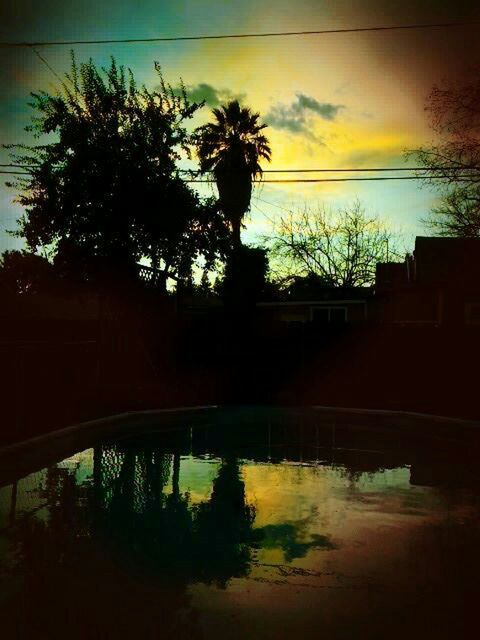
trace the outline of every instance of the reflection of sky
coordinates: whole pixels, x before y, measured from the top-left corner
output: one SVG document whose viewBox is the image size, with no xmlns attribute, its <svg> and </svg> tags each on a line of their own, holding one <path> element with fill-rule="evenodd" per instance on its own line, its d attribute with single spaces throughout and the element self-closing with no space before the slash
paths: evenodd
<svg viewBox="0 0 480 640">
<path fill-rule="evenodd" d="M 37 517 L 45 517 L 46 511 L 42 507 L 44 501 L 40 498 L 39 494 L 46 476 L 46 470 L 32 473 L 18 481 L 17 485 L 16 504 L 16 514 L 36 512 Z M 0 487 L 0 529 L 8 524 L 11 505 L 12 495 L 12 485 L 8 486 Z"/>
<path fill-rule="evenodd" d="M 401 523 L 404 516 L 427 515 L 435 510 L 438 505 L 435 493 L 428 489 L 413 487 L 409 484 L 410 472 L 408 467 L 362 475 L 352 480 L 343 468 L 290 465 L 270 465 L 255 464 L 243 466 L 242 471 L 246 486 L 247 500 L 255 505 L 257 512 L 255 527 L 291 522 L 300 522 L 305 536 L 328 534 L 333 542 L 354 536 L 356 529 L 351 523 L 361 519 L 390 521 L 390 515 Z"/>
<path fill-rule="evenodd" d="M 122 63 L 131 67 L 140 82 L 154 83 L 153 59 L 161 62 L 166 78 L 175 85 L 181 76 L 189 88 L 205 82 L 223 95 L 243 95 L 246 104 L 261 112 L 272 124 L 268 131 L 273 150 L 272 168 L 397 166 L 403 164 L 403 150 L 429 140 L 430 134 L 422 105 L 432 84 L 465 68 L 477 45 L 475 32 L 452 30 L 294 37 L 271 39 L 162 43 L 139 45 L 94 45 L 75 48 L 79 61 L 91 56 L 99 64 L 106 64 L 111 53 Z M 352 3 L 345 0 L 291 1 L 226 3 L 215 0 L 148 0 L 141 2 L 50 0 L 41 3 L 21 0 L 0 7 L 0 40 L 19 40 L 117 38 L 335 28 L 475 18 L 476 4 L 467 0 L 456 3 L 426 1 L 420 5 L 412 0 L 400 4 L 391 0 L 374 0 L 368 3 Z M 359 195 L 368 209 L 403 229 L 410 245 L 410 237 L 421 230 L 420 220 L 432 204 L 433 195 L 414 182 L 352 183 L 309 185 L 265 185 L 258 195 L 270 204 L 254 200 L 246 240 L 253 242 L 258 235 L 269 231 L 269 218 L 281 211 L 272 204 L 299 206 L 320 201 L 339 207 Z M 0 102 L 0 142 L 28 141 L 22 129 L 28 122 L 27 98 L 30 90 L 53 90 L 58 81 L 30 49 L 0 50 L 4 72 Z M 1 231 L 13 225 L 18 212 L 10 203 L 13 194 L 0 187 L 0 251 L 19 243 Z M 42 48 L 42 54 L 60 75 L 69 68 L 69 48 Z M 332 117 L 322 108 L 294 112 L 299 93 L 321 105 L 341 106 Z M 209 109 L 204 109 L 194 124 L 207 120 Z M 0 162 L 9 162 L 5 152 L 0 152 Z"/>
<path fill-rule="evenodd" d="M 179 489 L 182 494 L 188 493 L 192 504 L 196 504 L 202 501 L 209 499 L 212 489 L 212 484 L 218 472 L 220 465 L 220 460 L 213 458 L 194 458 L 190 456 L 181 458 L 180 468 Z M 165 493 L 170 493 L 172 489 L 172 476 L 165 489 Z"/>
<path fill-rule="evenodd" d="M 410 485 L 410 469 L 400 468 L 351 476 L 345 468 L 246 462 L 242 467 L 247 499 L 256 507 L 255 529 L 266 534 L 257 551 L 251 572 L 247 578 L 231 580 L 227 590 L 215 590 L 200 584 L 190 586 L 194 604 L 201 613 L 204 628 L 208 634 L 231 626 L 231 637 L 240 638 L 260 634 L 266 619 L 271 626 L 266 637 L 286 637 L 293 631 L 301 637 L 353 637 L 351 630 L 339 634 L 339 628 L 354 621 L 352 628 L 359 637 L 378 637 L 368 631 L 369 625 L 386 628 L 398 609 L 407 612 L 412 604 L 416 604 L 417 588 L 422 594 L 440 554 L 449 552 L 442 545 L 449 541 L 448 526 L 463 519 L 462 497 L 447 506 L 438 490 Z M 412 591 L 412 578 L 418 582 Z"/>
<path fill-rule="evenodd" d="M 59 464 L 60 467 L 70 469 L 72 473 L 75 473 L 76 481 L 79 485 L 93 477 L 93 465 L 94 449 L 88 449 L 72 456 L 66 460 Z"/>
<path fill-rule="evenodd" d="M 347 634 L 335 635 L 349 620 L 382 627 L 389 624 L 397 609 L 408 612 L 409 605 L 417 605 L 418 594 L 437 584 L 432 576 L 437 572 L 442 586 L 444 581 L 442 559 L 462 548 L 462 535 L 470 545 L 475 537 L 464 524 L 468 521 L 478 528 L 478 514 L 470 492 L 411 486 L 408 466 L 357 474 L 343 466 L 285 462 L 274 464 L 245 459 L 240 464 L 246 503 L 255 510 L 253 546 L 248 575 L 230 578 L 225 588 L 199 583 L 188 585 L 192 609 L 197 611 L 206 637 L 225 637 L 225 629 L 232 638 L 262 637 L 260 631 L 266 619 L 272 626 L 267 637 L 279 637 L 293 626 L 300 637 L 313 637 L 309 625 L 321 623 L 322 635 L 329 637 L 352 637 Z M 190 495 L 190 506 L 209 500 L 221 465 L 220 458 L 183 456 L 180 460 L 179 490 Z M 40 508 L 46 499 L 39 492 L 46 478 L 46 469 L 18 481 L 16 515 L 48 519 L 48 508 Z M 58 465 L 75 475 L 77 485 L 91 482 L 93 470 L 93 449 L 88 449 L 63 461 Z M 8 531 L 12 486 L 0 489 L 0 527 Z M 170 465 L 169 480 L 163 490 L 167 496 L 172 490 L 173 455 L 167 454 Z M 8 538 L 0 536 L 0 565 L 8 550 Z M 234 486 L 235 506 L 242 508 Z M 76 497 L 86 506 L 84 493 Z M 363 637 L 377 637 L 363 629 Z M 71 514 L 71 505 L 66 504 L 66 515 Z"/>
</svg>

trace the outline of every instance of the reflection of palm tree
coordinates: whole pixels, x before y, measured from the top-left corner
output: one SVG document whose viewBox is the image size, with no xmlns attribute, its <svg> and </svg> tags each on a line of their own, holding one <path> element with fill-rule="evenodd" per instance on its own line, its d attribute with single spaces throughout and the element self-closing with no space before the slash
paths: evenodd
<svg viewBox="0 0 480 640">
<path fill-rule="evenodd" d="M 213 171 L 219 194 L 220 207 L 231 223 L 234 247 L 238 248 L 241 244 L 240 233 L 242 220 L 250 205 L 252 186 L 252 179 L 263 173 L 259 164 L 259 159 L 270 160 L 271 152 L 267 139 L 261 132 L 267 125 L 258 123 L 259 114 L 254 114 L 247 108 L 242 108 L 236 99 L 218 109 L 213 110 L 215 121 L 197 129 L 197 148 L 202 172 Z"/>
<path fill-rule="evenodd" d="M 255 543 L 255 535 L 252 528 L 255 517 L 255 509 L 246 503 L 244 482 L 241 478 L 237 458 L 229 457 L 223 460 L 218 475 L 213 484 L 213 490 L 209 501 L 201 503 L 197 508 L 195 525 L 197 534 L 198 551 L 201 555 L 200 572 L 199 577 L 207 582 L 215 581 L 223 587 L 231 577 L 240 577 L 248 574 L 251 560 L 251 548 Z"/>
<path fill-rule="evenodd" d="M 217 477 L 214 481 L 212 494 L 209 502 L 211 513 L 215 514 L 215 519 L 223 522 L 217 533 L 223 538 L 233 543 L 243 542 L 255 517 L 254 508 L 246 503 L 244 482 L 241 478 L 238 460 L 233 457 L 224 458 Z"/>
</svg>

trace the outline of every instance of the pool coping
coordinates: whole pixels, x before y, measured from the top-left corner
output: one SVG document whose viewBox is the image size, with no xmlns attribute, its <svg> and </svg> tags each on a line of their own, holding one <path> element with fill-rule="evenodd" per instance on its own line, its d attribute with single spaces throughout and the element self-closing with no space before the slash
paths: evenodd
<svg viewBox="0 0 480 640">
<path fill-rule="evenodd" d="M 405 419 L 409 420 L 414 419 L 418 422 L 431 425 L 435 424 L 450 427 L 459 427 L 477 430 L 480 432 L 480 420 L 475 420 L 417 412 L 397 410 L 379 409 L 373 409 L 326 406 L 320 405 L 312 405 L 311 409 L 326 413 L 335 412 L 339 415 L 359 415 L 380 417 L 384 417 L 390 419 L 394 418 L 403 425 Z"/>
<path fill-rule="evenodd" d="M 480 421 L 462 419 L 415 412 L 378 409 L 349 408 L 317 405 L 301 407 L 270 405 L 231 405 L 202 405 L 190 407 L 180 407 L 123 412 L 93 420 L 78 423 L 0 448 L 0 486 L 5 485 L 5 479 L 19 477 L 21 473 L 28 474 L 84 449 L 89 448 L 108 438 L 128 438 L 139 431 L 165 432 L 185 428 L 185 415 L 196 420 L 210 418 L 214 412 L 226 412 L 235 417 L 252 409 L 265 411 L 265 416 L 272 416 L 277 412 L 304 415 L 307 411 L 320 414 L 334 424 L 353 416 L 357 422 L 353 426 L 374 431 L 390 432 L 394 435 L 411 435 L 452 444 L 473 440 L 480 444 Z M 162 425 L 157 421 L 162 416 Z M 370 423 L 373 417 L 376 424 Z"/>
<path fill-rule="evenodd" d="M 5 478 L 16 476 L 23 473 L 30 473 L 71 455 L 85 448 L 89 448 L 108 438 L 119 437 L 125 438 L 134 435 L 140 426 L 143 433 L 147 432 L 150 426 L 154 431 L 159 431 L 158 418 L 163 417 L 161 431 L 167 431 L 181 428 L 184 424 L 184 418 L 186 414 L 197 419 L 203 413 L 218 409 L 218 405 L 207 405 L 203 406 L 183 407 L 123 412 L 88 421 L 78 423 L 18 442 L 0 448 L 0 486 L 5 485 Z"/>
</svg>

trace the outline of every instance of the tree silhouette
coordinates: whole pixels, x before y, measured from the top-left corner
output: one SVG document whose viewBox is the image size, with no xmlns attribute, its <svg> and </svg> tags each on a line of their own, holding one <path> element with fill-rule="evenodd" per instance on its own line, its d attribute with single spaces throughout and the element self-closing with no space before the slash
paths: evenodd
<svg viewBox="0 0 480 640">
<path fill-rule="evenodd" d="M 241 245 L 227 260 L 223 277 L 218 280 L 216 288 L 227 305 L 245 309 L 255 304 L 265 293 L 267 289 L 267 278 L 269 267 L 267 250 L 261 247 L 254 247 Z"/>
<path fill-rule="evenodd" d="M 0 257 L 0 283 L 6 290 L 14 294 L 37 293 L 51 288 L 55 286 L 57 277 L 52 264 L 44 257 L 24 251 L 14 250 L 7 250 Z"/>
<path fill-rule="evenodd" d="M 176 165 L 179 160 L 190 155 L 191 137 L 184 126 L 201 105 L 189 102 L 183 89 L 179 96 L 163 79 L 159 65 L 155 64 L 159 85 L 154 91 L 136 85 L 132 72 L 117 65 L 113 57 L 108 69 L 97 69 L 92 60 L 78 65 L 73 57 L 71 69 L 55 96 L 42 91 L 32 94 L 31 106 L 36 112 L 28 129 L 41 143 L 33 146 L 9 145 L 14 163 L 28 166 L 31 176 L 19 179 L 12 184 L 20 193 L 17 199 L 27 212 L 20 220 L 17 235 L 25 238 L 31 251 L 45 246 L 58 261 L 86 279 L 102 271 L 131 274 L 140 258 L 149 258 L 163 281 L 174 278 L 201 254 L 210 265 L 219 256 L 222 238 L 228 241 L 228 229 L 213 199 L 202 200 L 180 176 Z"/>
<path fill-rule="evenodd" d="M 478 72 L 466 83 L 446 83 L 440 86 L 434 86 L 427 99 L 425 109 L 430 114 L 430 124 L 437 137 L 433 144 L 408 151 L 407 157 L 412 157 L 424 168 L 418 173 L 427 183 L 440 193 L 440 199 L 424 222 L 436 234 L 445 236 L 480 237 L 480 76 Z M 437 178 L 444 175 L 442 181 Z"/>
<path fill-rule="evenodd" d="M 104 446 L 98 450 L 94 474 L 97 498 L 90 506 L 93 512 L 92 521 L 96 523 L 95 535 L 100 539 L 120 558 L 127 558 L 138 567 L 158 576 L 166 571 L 178 581 L 214 583 L 224 587 L 230 578 L 249 574 L 253 548 L 259 539 L 253 529 L 256 509 L 247 503 L 244 484 L 241 475 L 238 460 L 232 456 L 224 458 L 214 481 L 210 498 L 196 505 L 191 504 L 189 494 L 180 492 L 181 458 L 177 450 L 172 455 L 145 448 Z M 171 479 L 171 493 L 164 492 L 169 475 Z"/>
<path fill-rule="evenodd" d="M 315 278 L 326 286 L 339 286 L 346 287 L 372 285 L 375 279 L 376 263 L 399 257 L 392 233 L 375 217 L 367 215 L 360 201 L 356 200 L 352 205 L 337 213 L 321 208 L 288 213 L 280 218 L 270 239 L 271 253 L 275 259 L 274 269 L 276 278 L 285 285 L 295 281 L 299 276 Z"/>
<path fill-rule="evenodd" d="M 260 115 L 245 107 L 241 107 L 238 100 L 234 100 L 212 111 L 215 121 L 196 129 L 197 149 L 201 171 L 206 172 L 213 171 L 219 194 L 219 202 L 221 210 L 230 222 L 234 247 L 238 248 L 241 244 L 240 236 L 242 221 L 250 205 L 253 179 L 263 173 L 258 160 L 263 159 L 270 161 L 271 151 L 267 138 L 262 132 L 267 125 L 258 123 Z"/>
</svg>

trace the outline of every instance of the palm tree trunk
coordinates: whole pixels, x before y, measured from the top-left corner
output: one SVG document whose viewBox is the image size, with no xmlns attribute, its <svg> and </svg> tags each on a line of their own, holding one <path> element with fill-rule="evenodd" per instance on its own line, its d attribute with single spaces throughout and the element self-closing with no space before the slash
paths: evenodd
<svg viewBox="0 0 480 640">
<path fill-rule="evenodd" d="M 241 224 L 240 219 L 236 220 L 232 220 L 232 235 L 233 247 L 234 251 L 238 251 L 242 245 L 241 238 Z"/>
</svg>

